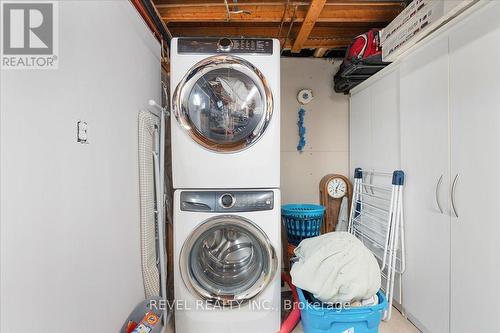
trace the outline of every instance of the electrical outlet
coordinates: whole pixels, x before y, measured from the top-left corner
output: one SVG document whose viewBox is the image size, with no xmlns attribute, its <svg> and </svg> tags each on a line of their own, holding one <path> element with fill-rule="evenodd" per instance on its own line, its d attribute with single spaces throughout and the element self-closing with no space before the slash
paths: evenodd
<svg viewBox="0 0 500 333">
<path fill-rule="evenodd" d="M 86 122 L 82 121 L 78 121 L 77 124 L 77 142 L 84 144 L 89 143 L 87 142 L 88 138 L 88 132 L 87 134 L 88 125 Z"/>
</svg>

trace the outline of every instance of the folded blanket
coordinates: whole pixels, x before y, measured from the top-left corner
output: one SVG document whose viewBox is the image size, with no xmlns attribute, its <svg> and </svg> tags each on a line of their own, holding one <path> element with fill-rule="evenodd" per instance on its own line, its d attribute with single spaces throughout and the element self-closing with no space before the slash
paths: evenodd
<svg viewBox="0 0 500 333">
<path fill-rule="evenodd" d="M 332 232 L 320 236 L 303 240 L 294 251 L 299 260 L 292 266 L 291 273 L 293 284 L 302 289 L 311 292 L 318 299 L 324 302 L 341 303 L 360 301 L 367 299 L 375 295 L 381 286 L 381 274 L 377 260 L 369 250 L 354 236 L 346 232 Z"/>
</svg>

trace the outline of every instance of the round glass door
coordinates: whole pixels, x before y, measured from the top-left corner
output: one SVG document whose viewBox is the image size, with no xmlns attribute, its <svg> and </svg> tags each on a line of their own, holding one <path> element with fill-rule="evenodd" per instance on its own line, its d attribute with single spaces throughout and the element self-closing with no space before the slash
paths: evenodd
<svg viewBox="0 0 500 333">
<path fill-rule="evenodd" d="M 173 98 L 173 111 L 180 124 L 197 143 L 210 150 L 220 152 L 233 152 L 242 150 L 254 143 L 262 136 L 271 118 L 273 102 L 272 95 L 267 83 L 261 72 L 246 60 L 234 56 L 221 55 L 208 58 L 196 64 L 177 86 Z"/>
<path fill-rule="evenodd" d="M 190 291 L 202 299 L 223 305 L 240 304 L 249 300 L 262 292 L 273 278 L 277 268 L 277 260 L 274 249 L 264 232 L 252 222 L 242 217 L 236 216 L 220 216 L 209 219 L 196 228 L 191 234 L 182 247 L 180 257 L 180 269 L 183 282 Z"/>
</svg>

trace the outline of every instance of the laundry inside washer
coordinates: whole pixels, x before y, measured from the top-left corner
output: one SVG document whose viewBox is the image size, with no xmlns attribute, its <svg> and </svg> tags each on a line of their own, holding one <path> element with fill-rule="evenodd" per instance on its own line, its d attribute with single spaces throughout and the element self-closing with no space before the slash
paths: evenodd
<svg viewBox="0 0 500 333">
<path fill-rule="evenodd" d="M 220 227 L 212 227 L 195 240 L 190 256 L 189 265 L 190 272 L 198 284 L 209 291 L 221 295 L 235 295 L 247 290 L 259 280 L 264 274 L 270 270 L 269 263 L 264 254 L 265 248 L 256 237 L 246 229 L 237 225 L 230 224 Z"/>
</svg>

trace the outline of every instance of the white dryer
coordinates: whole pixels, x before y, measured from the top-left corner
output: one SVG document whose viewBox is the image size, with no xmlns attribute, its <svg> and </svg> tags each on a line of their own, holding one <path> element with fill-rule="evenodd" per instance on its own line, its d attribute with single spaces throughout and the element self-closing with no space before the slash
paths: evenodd
<svg viewBox="0 0 500 333">
<path fill-rule="evenodd" d="M 171 44 L 171 106 L 173 113 L 171 120 L 173 188 L 178 189 L 201 188 L 280 188 L 280 45 L 277 39 L 194 38 L 173 38 Z"/>
<path fill-rule="evenodd" d="M 174 194 L 174 260 L 175 324 L 177 332 L 188 333 L 217 333 L 222 332 L 233 333 L 274 333 L 280 330 L 280 260 L 281 256 L 280 209 L 280 191 L 275 190 L 239 190 L 219 191 L 197 190 L 177 190 Z"/>
</svg>

